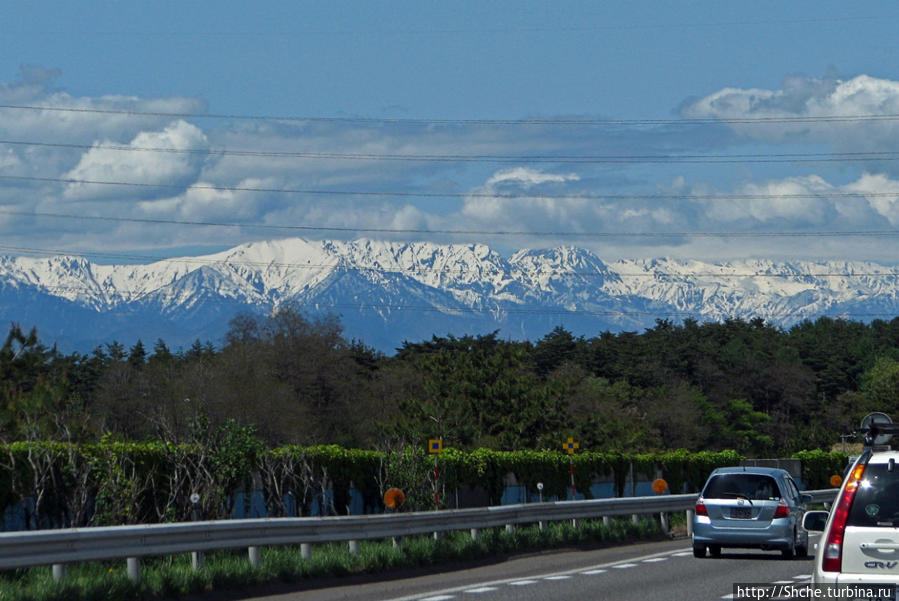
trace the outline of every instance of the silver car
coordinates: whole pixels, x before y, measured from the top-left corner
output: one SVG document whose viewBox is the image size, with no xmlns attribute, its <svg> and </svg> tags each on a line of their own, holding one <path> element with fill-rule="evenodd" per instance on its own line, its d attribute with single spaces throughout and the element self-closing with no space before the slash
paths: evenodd
<svg viewBox="0 0 899 601">
<path fill-rule="evenodd" d="M 782 469 L 755 467 L 727 467 L 714 470 L 705 485 L 696 505 L 693 523 L 693 552 L 695 557 L 705 557 L 707 550 L 713 557 L 720 555 L 722 548 L 759 548 L 765 550 L 780 550 L 784 557 L 805 556 L 808 551 L 808 533 L 802 525 L 802 518 L 810 496 L 801 494 L 795 482 L 788 472 Z"/>
</svg>

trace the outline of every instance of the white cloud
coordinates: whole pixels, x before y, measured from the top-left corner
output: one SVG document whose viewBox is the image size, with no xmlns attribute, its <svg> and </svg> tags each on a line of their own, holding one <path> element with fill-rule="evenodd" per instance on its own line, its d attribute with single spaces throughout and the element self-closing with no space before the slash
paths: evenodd
<svg viewBox="0 0 899 601">
<path fill-rule="evenodd" d="M 546 227 L 570 222 L 572 215 L 577 215 L 590 210 L 587 202 L 580 198 L 559 198 L 537 197 L 531 198 L 505 197 L 501 195 L 527 191 L 532 194 L 539 194 L 532 189 L 543 184 L 564 184 L 568 182 L 576 182 L 581 178 L 576 174 L 554 174 L 528 168 L 515 168 L 496 172 L 488 178 L 484 185 L 473 190 L 471 196 L 466 198 L 461 210 L 461 215 L 482 225 L 491 225 L 498 229 L 507 230 L 514 225 L 516 230 L 539 224 L 544 232 Z"/>
<path fill-rule="evenodd" d="M 527 245 L 589 244 L 603 256 L 656 256 L 661 253 L 716 259 L 715 254 L 764 253 L 776 245 L 756 240 L 663 237 L 670 232 L 754 232 L 892 228 L 899 225 L 899 174 L 892 162 L 779 165 L 692 165 L 661 162 L 580 163 L 550 162 L 551 156 L 605 155 L 638 156 L 741 152 L 735 143 L 752 143 L 752 151 L 783 152 L 784 142 L 824 144 L 841 151 L 892 149 L 899 127 L 894 121 L 752 125 L 731 124 L 740 137 L 717 128 L 710 136 L 707 128 L 594 127 L 578 128 L 377 124 L 350 122 L 190 122 L 132 112 L 203 112 L 203 102 L 182 98 L 143 99 L 131 96 L 76 97 L 52 87 L 59 72 L 29 67 L 14 84 L 0 84 L 0 104 L 40 104 L 91 110 L 133 111 L 123 113 L 0 110 L 0 139 L 82 145 L 87 149 L 38 145 L 0 146 L 0 167 L 5 175 L 176 185 L 182 189 L 76 185 L 34 181 L 0 182 L 0 206 L 61 213 L 69 202 L 82 214 L 127 218 L 373 229 L 364 236 L 402 238 L 388 229 L 650 234 L 601 238 L 548 236 L 526 240 Z M 850 79 L 791 77 L 777 90 L 725 88 L 684 108 L 684 116 L 722 118 L 899 114 L 899 83 L 862 76 Z M 201 244 L 226 246 L 290 233 L 262 228 L 227 228 L 14 218 L 0 222 L 0 234 L 10 245 L 110 249 L 146 248 Z M 455 242 L 483 241 L 508 250 L 525 243 L 525 237 L 458 237 Z M 796 253 L 822 252 L 811 243 L 788 238 L 775 243 Z M 233 153 L 143 152 L 137 148 L 228 149 Z M 423 160 L 441 155 L 498 155 L 500 160 Z M 334 195 L 246 191 L 235 188 L 335 191 Z M 301 230 L 310 237 L 357 237 L 355 232 Z M 401 155 L 422 160 L 380 160 L 374 155 Z M 850 240 L 825 240 L 862 253 Z M 432 237 L 451 242 L 449 236 L 409 233 L 410 238 Z M 357 196 L 342 191 L 385 192 Z M 132 150 L 108 150 L 107 145 L 126 146 Z M 863 193 L 862 198 L 839 195 Z"/>
<path fill-rule="evenodd" d="M 710 221 L 728 224 L 747 220 L 757 224 L 775 223 L 784 226 L 808 226 L 819 225 L 831 221 L 834 216 L 834 201 L 826 195 L 839 191 L 835 187 L 818 176 L 804 176 L 754 183 L 747 183 L 733 192 L 732 198 L 725 194 L 704 203 L 707 207 L 705 213 Z M 819 195 L 823 198 L 809 198 Z"/>
<path fill-rule="evenodd" d="M 69 110 L 40 110 L 9 108 L 0 108 L 0 132 L 15 139 L 32 141 L 78 143 L 91 143 L 98 139 L 109 139 L 121 143 L 132 138 L 142 131 L 156 129 L 170 122 L 171 118 L 159 115 L 165 113 L 196 113 L 206 111 L 205 103 L 196 99 L 177 97 L 145 99 L 129 95 L 107 95 L 95 97 L 77 97 L 51 86 L 60 75 L 60 71 L 36 66 L 21 67 L 20 80 L 12 83 L 0 82 L 0 104 L 32 107 L 43 106 Z"/>
<path fill-rule="evenodd" d="M 187 186 L 194 182 L 202 166 L 206 155 L 202 153 L 208 146 L 207 138 L 200 129 L 182 120 L 178 120 L 161 131 L 140 133 L 126 146 L 127 150 L 107 148 L 115 144 L 108 140 L 95 143 L 93 147 L 82 155 L 77 165 L 64 175 L 65 179 L 107 182 L 126 182 L 149 186 L 157 185 L 168 187 L 172 185 Z M 121 198 L 132 195 L 133 191 L 124 193 L 118 186 L 100 186 L 88 183 L 69 183 L 65 191 L 65 198 L 79 200 L 109 197 Z M 170 194 L 170 190 L 149 188 L 136 196 Z M 164 149 L 164 151 L 149 151 L 145 149 Z"/>
<path fill-rule="evenodd" d="M 577 181 L 581 178 L 576 174 L 566 174 L 566 175 L 546 173 L 535 169 L 520 167 L 504 170 L 499 171 L 489 178 L 484 187 L 490 190 L 495 190 L 498 184 L 511 184 L 526 189 L 545 183 L 562 183 L 570 181 Z"/>
<path fill-rule="evenodd" d="M 798 76 L 788 77 L 779 90 L 725 88 L 689 104 L 682 108 L 682 115 L 687 118 L 715 118 L 730 120 L 753 119 L 754 123 L 727 123 L 726 125 L 746 137 L 768 143 L 789 142 L 825 143 L 842 152 L 861 151 L 893 150 L 899 130 L 899 120 L 889 117 L 899 114 L 899 82 L 862 75 L 847 80 Z M 872 161 L 876 169 L 896 169 L 890 162 Z M 799 122 L 782 121 L 791 118 L 802 118 Z M 776 120 L 765 124 L 765 118 Z M 851 117 L 876 117 L 856 119 Z"/>
<path fill-rule="evenodd" d="M 857 181 L 844 187 L 846 191 L 866 195 L 869 206 L 879 215 L 886 219 L 890 225 L 895 226 L 899 225 L 899 181 L 890 179 L 883 174 L 866 174 Z"/>
</svg>

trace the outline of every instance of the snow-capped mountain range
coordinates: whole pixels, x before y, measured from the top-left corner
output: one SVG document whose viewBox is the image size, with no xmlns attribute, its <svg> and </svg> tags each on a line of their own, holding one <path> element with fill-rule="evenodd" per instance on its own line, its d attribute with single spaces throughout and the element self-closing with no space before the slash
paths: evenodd
<svg viewBox="0 0 899 601">
<path fill-rule="evenodd" d="M 217 254 L 166 260 L 144 265 L 97 265 L 81 257 L 57 256 L 48 258 L 0 257 L 0 320 L 36 327 L 44 344 L 57 343 L 62 350 L 86 350 L 114 340 L 130 345 L 140 338 L 148 347 L 161 337 L 173 350 L 198 340 L 220 343 L 231 318 L 240 312 L 268 313 L 289 302 L 307 314 L 338 314 L 347 336 L 391 354 L 404 340 L 419 341 L 438 335 L 480 334 L 499 330 L 502 337 L 537 340 L 559 325 L 579 335 L 594 336 L 604 331 L 641 330 L 664 318 L 676 322 L 691 317 L 701 321 L 760 317 L 782 327 L 826 315 L 862 321 L 899 315 L 899 269 L 867 262 L 779 262 L 759 260 L 718 263 L 664 259 L 605 262 L 587 250 L 571 247 L 519 251 L 506 258 L 484 245 L 447 245 L 359 240 L 348 242 L 290 239 L 245 244 Z"/>
</svg>

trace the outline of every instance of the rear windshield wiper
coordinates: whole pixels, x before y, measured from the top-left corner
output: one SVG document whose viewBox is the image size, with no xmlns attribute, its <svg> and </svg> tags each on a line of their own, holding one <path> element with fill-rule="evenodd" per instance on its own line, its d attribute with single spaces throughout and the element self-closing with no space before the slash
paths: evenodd
<svg viewBox="0 0 899 601">
<path fill-rule="evenodd" d="M 723 492 L 725 493 L 720 493 L 719 497 L 730 497 L 734 498 L 743 499 L 747 501 L 752 505 L 752 499 L 748 495 L 741 493 Z"/>
</svg>

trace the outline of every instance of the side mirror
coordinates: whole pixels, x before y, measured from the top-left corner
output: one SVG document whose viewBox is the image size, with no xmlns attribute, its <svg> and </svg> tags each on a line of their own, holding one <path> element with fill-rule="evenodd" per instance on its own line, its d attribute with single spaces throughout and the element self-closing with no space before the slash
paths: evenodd
<svg viewBox="0 0 899 601">
<path fill-rule="evenodd" d="M 804 514 L 802 524 L 804 529 L 810 532 L 823 532 L 830 512 L 824 511 L 816 510 L 814 511 L 809 511 Z"/>
<path fill-rule="evenodd" d="M 800 494 L 800 502 L 803 504 L 807 504 L 812 503 L 813 499 L 814 498 L 810 495 L 806 494 Z"/>
</svg>

